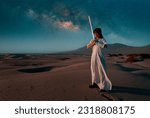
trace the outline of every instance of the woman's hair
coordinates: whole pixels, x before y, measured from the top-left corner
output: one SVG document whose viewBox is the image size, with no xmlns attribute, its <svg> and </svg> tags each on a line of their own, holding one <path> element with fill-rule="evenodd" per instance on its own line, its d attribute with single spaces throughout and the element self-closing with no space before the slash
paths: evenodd
<svg viewBox="0 0 150 118">
<path fill-rule="evenodd" d="M 101 28 L 95 28 L 93 32 L 94 34 L 95 32 L 99 34 L 100 38 L 103 38 L 102 32 Z"/>
</svg>

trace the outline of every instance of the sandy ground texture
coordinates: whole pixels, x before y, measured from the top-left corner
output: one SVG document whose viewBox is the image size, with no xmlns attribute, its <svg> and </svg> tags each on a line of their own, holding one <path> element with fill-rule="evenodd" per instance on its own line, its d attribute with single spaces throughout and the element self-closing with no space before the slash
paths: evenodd
<svg viewBox="0 0 150 118">
<path fill-rule="evenodd" d="M 150 59 L 148 58 L 141 61 L 126 62 L 128 56 L 124 55 L 106 55 L 107 63 L 107 67 L 108 75 L 113 84 L 113 88 L 111 92 L 99 92 L 98 88 L 91 89 L 88 87 L 91 82 L 90 61 L 90 56 L 88 55 L 56 55 L 51 55 L 45 54 L 41 55 L 21 54 L 15 55 L 17 54 L 7 54 L 3 55 L 0 55 L 0 100 L 91 100 L 98 100 L 96 101 L 103 100 L 150 100 Z"/>
</svg>

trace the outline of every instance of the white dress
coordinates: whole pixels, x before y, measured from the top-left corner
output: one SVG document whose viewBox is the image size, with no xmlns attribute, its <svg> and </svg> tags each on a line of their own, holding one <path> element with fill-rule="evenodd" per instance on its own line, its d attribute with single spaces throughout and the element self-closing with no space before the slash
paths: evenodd
<svg viewBox="0 0 150 118">
<path fill-rule="evenodd" d="M 107 91 L 107 90 L 111 90 L 112 88 L 112 84 L 108 77 L 106 73 L 106 67 L 105 58 L 102 52 L 101 51 L 102 48 L 104 48 L 104 46 L 106 43 L 107 42 L 103 39 L 99 39 L 93 47 L 92 51 L 91 62 L 91 72 L 92 80 L 92 84 L 95 83 L 97 84 L 100 89 L 103 89 Z"/>
</svg>

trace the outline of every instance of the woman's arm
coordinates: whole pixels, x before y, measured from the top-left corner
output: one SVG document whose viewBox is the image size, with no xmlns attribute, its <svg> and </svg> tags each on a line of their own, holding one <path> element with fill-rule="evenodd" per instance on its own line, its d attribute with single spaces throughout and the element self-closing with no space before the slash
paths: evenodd
<svg viewBox="0 0 150 118">
<path fill-rule="evenodd" d="M 88 49 L 91 48 L 96 44 L 94 40 L 91 40 L 91 41 L 87 46 Z"/>
</svg>

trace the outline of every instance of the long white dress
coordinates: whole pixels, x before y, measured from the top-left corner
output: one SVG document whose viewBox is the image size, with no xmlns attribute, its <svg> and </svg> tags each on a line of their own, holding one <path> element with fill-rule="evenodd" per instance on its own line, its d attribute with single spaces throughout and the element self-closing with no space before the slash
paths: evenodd
<svg viewBox="0 0 150 118">
<path fill-rule="evenodd" d="M 107 90 L 111 90 L 112 88 L 112 84 L 108 77 L 106 73 L 106 66 L 104 54 L 102 53 L 101 49 L 105 47 L 104 46 L 106 43 L 107 42 L 103 39 L 99 39 L 93 47 L 92 49 L 91 64 L 91 72 L 92 80 L 92 84 L 95 83 L 97 84 L 100 89 L 103 89 L 107 91 Z"/>
</svg>

